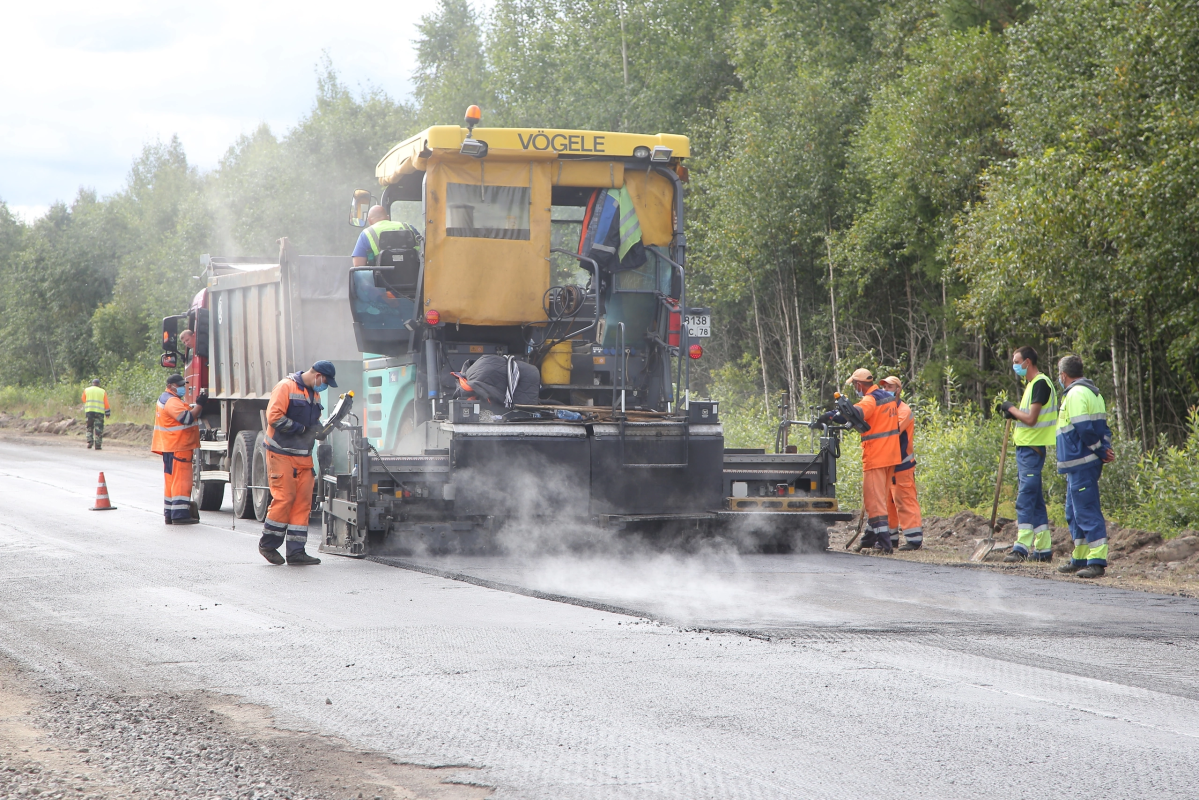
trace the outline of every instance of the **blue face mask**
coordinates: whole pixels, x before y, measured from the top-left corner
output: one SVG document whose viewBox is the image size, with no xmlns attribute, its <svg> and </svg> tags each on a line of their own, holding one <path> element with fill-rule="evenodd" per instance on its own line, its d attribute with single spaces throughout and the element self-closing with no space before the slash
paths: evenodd
<svg viewBox="0 0 1199 800">
<path fill-rule="evenodd" d="M 186 392 L 186 385 L 180 385 L 175 388 L 175 393 L 181 398 L 185 396 Z"/>
<path fill-rule="evenodd" d="M 1058 385 L 1064 390 L 1066 387 L 1066 385 L 1059 375 L 1059 377 L 1057 381 Z"/>
<path fill-rule="evenodd" d="M 315 387 L 315 392 L 321 393 L 325 391 L 328 387 L 327 383 L 322 382 L 319 386 Z"/>
<path fill-rule="evenodd" d="M 1013 364 L 1013 370 L 1018 376 L 1022 378 L 1026 377 L 1027 373 L 1027 368 L 1022 365 L 1024 364 Z"/>
</svg>

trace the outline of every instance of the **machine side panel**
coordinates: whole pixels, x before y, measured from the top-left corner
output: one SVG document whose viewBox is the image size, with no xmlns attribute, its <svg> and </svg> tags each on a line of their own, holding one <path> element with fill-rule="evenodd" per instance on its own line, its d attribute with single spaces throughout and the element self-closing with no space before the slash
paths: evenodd
<svg viewBox="0 0 1199 800">
<path fill-rule="evenodd" d="M 598 515 L 634 515 L 689 514 L 720 509 L 722 502 L 723 436 L 719 425 L 692 425 L 689 436 L 682 436 L 682 425 L 626 424 L 623 441 L 617 424 L 596 424 L 591 447 L 591 513 Z"/>
<path fill-rule="evenodd" d="M 455 435 L 452 441 L 452 482 L 455 488 L 454 513 L 460 515 L 495 515 L 517 520 L 542 518 L 577 519 L 586 518 L 589 509 L 590 441 L 580 427 L 576 434 L 555 436 L 488 435 L 484 436 Z M 483 428 L 499 426 L 479 425 Z"/>
</svg>

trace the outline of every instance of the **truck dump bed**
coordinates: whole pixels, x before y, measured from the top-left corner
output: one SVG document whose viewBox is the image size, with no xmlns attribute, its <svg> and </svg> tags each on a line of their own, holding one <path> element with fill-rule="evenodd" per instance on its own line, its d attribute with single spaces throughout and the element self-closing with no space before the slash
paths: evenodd
<svg viewBox="0 0 1199 800">
<path fill-rule="evenodd" d="M 361 375 L 361 356 L 355 341 L 347 287 L 352 260 L 348 257 L 291 255 L 286 247 L 279 261 L 212 258 L 210 265 L 209 298 L 211 333 L 210 397 L 219 400 L 267 399 L 274 385 L 286 375 L 311 366 L 316 360 L 330 360 L 337 366 L 339 385 L 356 388 Z"/>
</svg>

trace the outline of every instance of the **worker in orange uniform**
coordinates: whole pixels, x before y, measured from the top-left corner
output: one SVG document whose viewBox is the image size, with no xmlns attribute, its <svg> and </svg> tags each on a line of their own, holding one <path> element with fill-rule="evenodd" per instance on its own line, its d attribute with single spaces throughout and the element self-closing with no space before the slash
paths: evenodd
<svg viewBox="0 0 1199 800">
<path fill-rule="evenodd" d="M 860 367 L 847 381 L 861 401 L 851 406 L 847 400 L 839 401 L 834 409 L 826 412 L 813 422 L 813 426 L 828 422 L 852 425 L 861 435 L 863 467 L 863 496 L 864 510 L 867 515 L 867 525 L 861 540 L 862 549 L 872 547 L 890 555 L 892 551 L 888 522 L 888 501 L 894 469 L 901 461 L 897 398 L 874 383 L 872 372 Z"/>
<path fill-rule="evenodd" d="M 320 419 L 323 408 L 318 396 L 327 387 L 336 387 L 334 365 L 328 361 L 317 361 L 310 369 L 287 376 L 273 388 L 267 410 L 267 421 L 270 427 L 265 442 L 269 486 L 272 498 L 259 545 L 259 552 L 272 565 L 318 565 L 321 559 L 310 556 L 305 552 L 314 480 L 312 447 L 321 426 Z M 286 540 L 286 559 L 277 550 Z"/>
<path fill-rule="evenodd" d="M 164 470 L 164 515 L 166 524 L 182 525 L 199 523 L 199 519 L 192 517 L 189 507 L 193 483 L 192 464 L 193 451 L 199 446 L 199 424 L 196 416 L 200 413 L 200 404 L 186 404 L 182 398 L 186 393 L 185 379 L 179 373 L 167 377 L 166 390 L 157 401 L 155 423 L 152 439 L 152 452 L 162 455 Z"/>
<path fill-rule="evenodd" d="M 901 462 L 895 467 L 891 482 L 891 490 L 888 499 L 888 523 L 892 547 L 902 551 L 912 551 L 921 549 L 923 537 L 921 511 L 918 500 L 914 472 L 916 464 L 913 439 L 914 425 L 912 410 L 901 398 L 902 384 L 898 377 L 890 376 L 879 382 L 880 387 L 896 396 Z M 905 541 L 901 547 L 898 540 L 901 527 Z"/>
</svg>

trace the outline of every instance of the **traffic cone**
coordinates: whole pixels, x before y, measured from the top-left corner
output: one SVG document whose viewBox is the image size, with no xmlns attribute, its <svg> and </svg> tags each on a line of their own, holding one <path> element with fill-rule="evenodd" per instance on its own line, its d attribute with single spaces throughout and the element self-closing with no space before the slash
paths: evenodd
<svg viewBox="0 0 1199 800">
<path fill-rule="evenodd" d="M 115 510 L 115 507 L 111 505 L 108 494 L 104 473 L 100 471 L 98 481 L 96 503 L 90 510 L 94 510 L 98 511 L 105 510 Z"/>
</svg>

